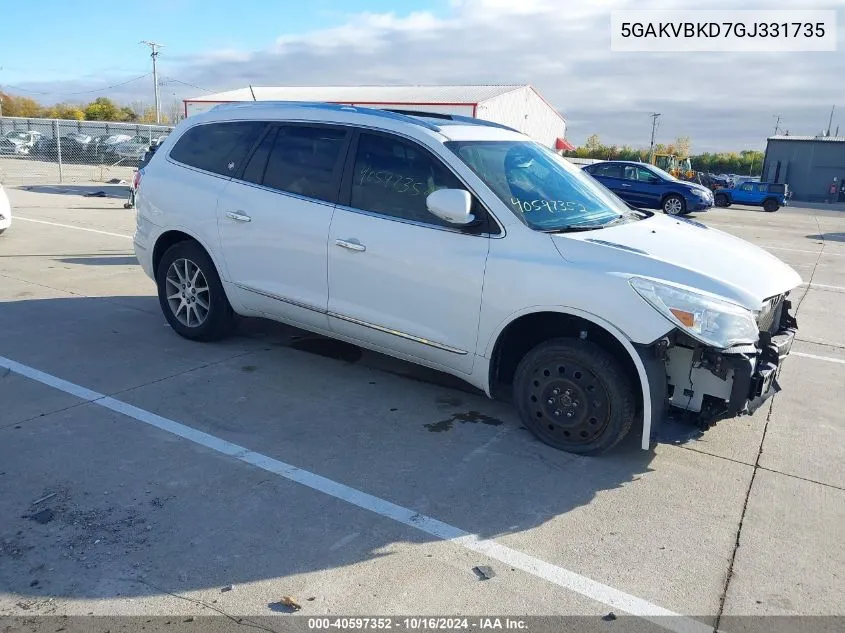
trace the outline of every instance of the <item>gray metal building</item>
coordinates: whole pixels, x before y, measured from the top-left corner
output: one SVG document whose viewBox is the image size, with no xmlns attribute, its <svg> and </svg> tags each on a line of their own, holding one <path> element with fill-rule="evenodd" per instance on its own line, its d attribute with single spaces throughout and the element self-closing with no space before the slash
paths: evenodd
<svg viewBox="0 0 845 633">
<path fill-rule="evenodd" d="M 828 191 L 835 177 L 840 192 L 845 174 L 845 137 L 821 136 L 795 136 L 780 135 L 768 137 L 761 179 L 765 182 L 787 183 L 795 200 L 814 202 L 823 202 L 828 200 Z"/>
</svg>

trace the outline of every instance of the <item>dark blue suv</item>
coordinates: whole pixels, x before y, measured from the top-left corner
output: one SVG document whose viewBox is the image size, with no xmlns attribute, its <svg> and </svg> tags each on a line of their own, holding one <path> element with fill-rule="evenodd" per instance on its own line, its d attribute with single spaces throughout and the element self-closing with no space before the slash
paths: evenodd
<svg viewBox="0 0 845 633">
<path fill-rule="evenodd" d="M 695 183 L 682 181 L 661 169 L 649 164 L 630 161 L 606 161 L 584 166 L 584 170 L 633 207 L 659 209 L 668 215 L 681 215 L 694 211 L 706 211 L 715 205 L 712 191 L 705 187 Z"/>
</svg>

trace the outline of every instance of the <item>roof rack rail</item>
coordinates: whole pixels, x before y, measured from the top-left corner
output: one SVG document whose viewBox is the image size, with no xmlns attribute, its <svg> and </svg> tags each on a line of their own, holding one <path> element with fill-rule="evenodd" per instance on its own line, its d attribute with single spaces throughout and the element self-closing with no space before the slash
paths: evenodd
<svg viewBox="0 0 845 633">
<path fill-rule="evenodd" d="M 249 108 L 265 106 L 273 106 L 296 107 L 336 111 L 340 110 L 357 112 L 363 114 L 377 116 L 399 120 L 421 126 L 436 132 L 441 131 L 438 127 L 429 122 L 408 116 L 406 114 L 388 109 L 356 106 L 341 103 L 323 102 L 275 100 L 261 100 L 259 101 L 240 101 L 217 104 L 211 110 L 238 108 Z"/>
<path fill-rule="evenodd" d="M 436 112 L 398 109 L 397 109 L 388 109 L 386 110 L 412 117 L 419 117 L 449 120 L 455 122 L 460 122 L 469 124 L 500 128 L 511 131 L 518 132 L 518 130 L 506 125 L 476 117 L 472 117 L 461 115 Z"/>
</svg>

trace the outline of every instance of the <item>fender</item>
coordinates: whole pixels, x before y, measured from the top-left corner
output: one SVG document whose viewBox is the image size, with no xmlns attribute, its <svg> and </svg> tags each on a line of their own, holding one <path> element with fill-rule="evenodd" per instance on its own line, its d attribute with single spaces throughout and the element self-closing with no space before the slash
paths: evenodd
<svg viewBox="0 0 845 633">
<path fill-rule="evenodd" d="M 606 320 L 591 313 L 574 307 L 555 305 L 537 305 L 513 313 L 501 322 L 489 340 L 483 355 L 488 361 L 488 367 L 495 345 L 505 328 L 512 322 L 520 317 L 537 312 L 554 312 L 578 317 L 591 322 L 604 329 L 616 338 L 627 352 L 637 371 L 639 378 L 643 404 L 643 430 L 641 440 L 641 448 L 649 451 L 652 422 L 652 398 L 646 369 L 639 354 L 628 337 L 618 328 Z M 487 379 L 487 391 L 489 396 L 491 387 Z"/>
</svg>

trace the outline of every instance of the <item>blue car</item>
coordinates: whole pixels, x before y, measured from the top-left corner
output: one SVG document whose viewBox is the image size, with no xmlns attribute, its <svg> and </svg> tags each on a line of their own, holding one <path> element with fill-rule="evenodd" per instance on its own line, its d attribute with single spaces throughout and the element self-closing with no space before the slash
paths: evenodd
<svg viewBox="0 0 845 633">
<path fill-rule="evenodd" d="M 715 195 L 715 206 L 727 207 L 733 204 L 738 204 L 756 206 L 762 206 L 766 212 L 776 212 L 780 207 L 788 205 L 789 190 L 787 184 L 777 183 L 762 183 L 758 181 L 749 181 L 732 188 L 720 189 Z"/>
<path fill-rule="evenodd" d="M 667 172 L 650 164 L 631 161 L 605 161 L 585 166 L 584 170 L 630 205 L 639 208 L 661 209 L 667 215 L 682 215 L 695 211 L 707 211 L 715 205 L 712 191 L 702 185 L 679 180 Z"/>
</svg>

